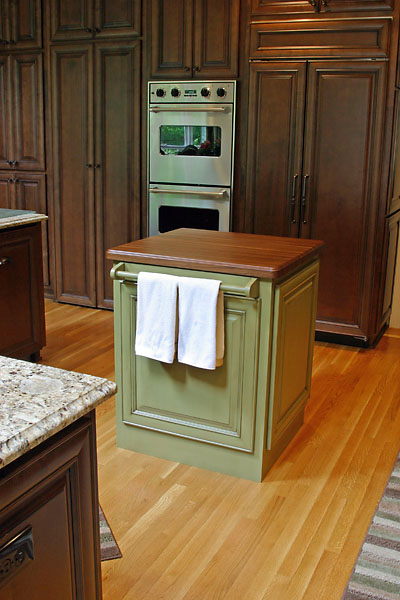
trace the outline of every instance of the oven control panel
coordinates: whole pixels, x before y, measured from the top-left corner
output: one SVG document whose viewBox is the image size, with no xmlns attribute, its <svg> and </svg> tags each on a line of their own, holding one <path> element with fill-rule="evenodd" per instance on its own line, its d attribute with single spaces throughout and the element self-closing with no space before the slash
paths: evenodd
<svg viewBox="0 0 400 600">
<path fill-rule="evenodd" d="M 149 82 L 149 103 L 191 103 L 189 102 L 198 103 L 206 102 L 215 103 L 233 103 L 235 99 L 236 81 L 214 81 L 210 82 L 190 81 L 166 82 L 158 81 L 156 82 Z"/>
</svg>

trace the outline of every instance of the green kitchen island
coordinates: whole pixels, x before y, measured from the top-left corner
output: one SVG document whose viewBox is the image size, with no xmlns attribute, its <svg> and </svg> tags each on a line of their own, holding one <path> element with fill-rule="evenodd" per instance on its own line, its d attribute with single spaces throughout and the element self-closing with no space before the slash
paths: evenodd
<svg viewBox="0 0 400 600">
<path fill-rule="evenodd" d="M 314 240 L 188 229 L 180 229 L 133 242 L 108 250 L 107 257 L 115 262 L 110 275 L 114 280 L 115 339 L 117 396 L 117 445 L 123 448 L 260 482 L 303 423 L 305 405 L 310 393 L 318 280 L 319 252 L 323 244 Z M 140 270 L 188 277 L 218 279 L 224 294 L 225 328 L 225 357 L 222 365 L 211 372 L 179 363 L 167 364 L 135 355 L 137 277 Z"/>
</svg>

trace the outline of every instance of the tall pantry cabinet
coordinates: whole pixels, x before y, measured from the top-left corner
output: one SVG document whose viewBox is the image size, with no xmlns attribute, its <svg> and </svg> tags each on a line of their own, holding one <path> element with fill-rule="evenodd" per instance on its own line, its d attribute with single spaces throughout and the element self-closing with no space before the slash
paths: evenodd
<svg viewBox="0 0 400 600">
<path fill-rule="evenodd" d="M 322 250 L 317 319 L 317 336 L 321 339 L 366 345 L 371 344 L 379 335 L 390 313 L 393 260 L 398 235 L 399 211 L 392 211 L 387 203 L 390 152 L 398 33 L 398 16 L 390 2 L 355 1 L 341 2 L 274 2 L 266 0 L 253 0 L 250 29 L 249 108 L 246 185 L 246 230 L 271 235 L 294 236 L 324 240 L 326 247 Z"/>
<path fill-rule="evenodd" d="M 117 3 L 109 0 L 59 2 L 47 0 L 48 63 L 50 75 L 50 88 L 56 261 L 56 296 L 58 300 L 90 306 L 112 307 L 112 287 L 109 276 L 110 264 L 105 258 L 106 248 L 135 239 L 139 236 L 139 177 L 140 101 L 141 17 L 139 1 L 126 0 Z"/>
</svg>

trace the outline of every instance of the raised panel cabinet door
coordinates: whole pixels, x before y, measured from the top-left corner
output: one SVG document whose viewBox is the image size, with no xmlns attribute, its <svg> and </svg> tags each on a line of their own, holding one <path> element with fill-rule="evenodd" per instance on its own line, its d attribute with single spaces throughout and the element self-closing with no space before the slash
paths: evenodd
<svg viewBox="0 0 400 600">
<path fill-rule="evenodd" d="M 235 78 L 238 73 L 239 13 L 240 7 L 239 0 L 221 0 L 217 2 L 213 0 L 195 0 L 195 12 L 193 73 L 194 77 L 203 78 L 208 77 Z"/>
<path fill-rule="evenodd" d="M 362 336 L 366 332 L 371 286 L 374 234 L 379 196 L 380 169 L 386 75 L 386 63 L 364 61 L 348 63 L 342 62 L 310 63 L 309 72 L 303 174 L 302 212 L 301 217 L 302 236 L 323 240 L 325 245 L 321 253 L 321 262 L 318 313 L 318 329 L 336 324 L 344 332 Z"/>
<path fill-rule="evenodd" d="M 90 306 L 96 306 L 95 269 L 94 184 L 93 143 L 93 68 L 92 45 L 53 46 L 51 50 L 51 85 L 52 103 L 54 211 L 56 254 L 56 296 L 58 300 Z"/>
<path fill-rule="evenodd" d="M 393 10 L 394 6 L 394 0 L 320 0 L 320 12 L 327 12 L 325 13 L 333 12 L 356 11 L 379 10 Z"/>
<path fill-rule="evenodd" d="M 162 76 L 180 78 L 190 78 L 192 74 L 192 46 L 193 24 L 193 0 L 152 0 L 151 25 L 151 76 L 158 77 Z"/>
<path fill-rule="evenodd" d="M 40 214 L 47 214 L 46 189 L 46 177 L 44 174 L 32 173 L 17 173 L 14 179 L 15 204 L 17 209 L 28 210 L 32 210 Z M 49 250 L 48 221 L 41 221 L 42 236 L 43 272 L 44 284 L 46 288 L 50 285 Z"/>
<path fill-rule="evenodd" d="M 250 65 L 250 88 L 249 97 L 250 115 L 248 133 L 247 186 L 246 203 L 246 231 L 259 234 L 285 236 L 289 235 L 297 236 L 299 231 L 299 209 L 303 135 L 306 74 L 306 62 L 272 63 Z"/>
<path fill-rule="evenodd" d="M 43 295 L 43 283 L 41 263 L 41 231 L 40 222 L 28 226 L 0 231 L 0 257 L 2 261 L 0 268 L 0 314 L 2 315 L 0 331 L 0 353 L 6 356 L 11 356 L 17 358 L 24 358 L 34 353 L 39 352 L 45 341 Z"/>
<path fill-rule="evenodd" d="M 12 55 L 11 59 L 12 63 L 13 118 L 13 124 L 14 144 L 12 160 L 13 168 L 28 170 L 45 170 L 44 133 L 43 77 L 43 57 L 41 53 L 27 55 L 25 54 Z"/>
<path fill-rule="evenodd" d="M 12 137 L 11 106 L 10 75 L 10 55 L 1 54 L 0 57 L 0 169 L 7 169 L 12 168 L 12 158 L 13 154 Z"/>
<path fill-rule="evenodd" d="M 41 10 L 41 0 L 10 0 L 11 30 L 10 48 L 15 49 L 33 49 L 42 47 L 42 33 Z"/>
<path fill-rule="evenodd" d="M 107 37 L 113 37 L 139 35 L 141 34 L 141 4 L 140 0 L 96 0 L 95 7 L 95 17 L 94 21 L 96 38 Z"/>
<path fill-rule="evenodd" d="M 251 0 L 251 13 L 254 15 L 264 15 L 266 16 L 280 14 L 314 13 L 318 0 Z"/>
<path fill-rule="evenodd" d="M 15 195 L 13 194 L 13 190 L 12 175 L 9 173 L 0 173 L 0 208 L 15 208 Z"/>
<path fill-rule="evenodd" d="M 400 93 L 398 88 L 395 93 L 394 110 L 394 121 L 392 143 L 390 178 L 389 188 L 388 203 L 386 213 L 391 214 L 400 208 L 400 130 Z"/>
<path fill-rule="evenodd" d="M 140 42 L 110 43 L 96 44 L 95 65 L 95 91 L 96 105 L 95 128 L 95 162 L 96 232 L 97 288 L 97 306 L 112 308 L 112 282 L 109 274 L 113 262 L 105 259 L 106 249 L 140 238 L 140 175 L 139 171 L 140 159 Z"/>
<path fill-rule="evenodd" d="M 50 19 L 50 41 L 57 41 L 62 40 L 67 41 L 89 39 L 93 37 L 94 33 L 94 25 L 93 20 L 94 16 L 93 7 L 93 0 L 47 0 Z"/>
<path fill-rule="evenodd" d="M 400 211 L 397 211 L 395 214 L 385 219 L 385 244 L 386 250 L 384 263 L 386 266 L 383 288 L 382 286 L 381 322 L 376 324 L 375 329 L 379 331 L 381 323 L 387 322 L 390 316 L 392 304 L 395 273 L 398 249 L 400 226 Z"/>
</svg>

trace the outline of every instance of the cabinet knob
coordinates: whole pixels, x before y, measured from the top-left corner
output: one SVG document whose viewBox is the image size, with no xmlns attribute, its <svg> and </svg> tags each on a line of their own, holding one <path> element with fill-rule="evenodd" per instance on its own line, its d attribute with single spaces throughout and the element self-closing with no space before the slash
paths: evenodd
<svg viewBox="0 0 400 600">
<path fill-rule="evenodd" d="M 11 166 L 13 163 L 11 160 L 6 160 L 6 162 L 9 163 L 7 164 Z"/>
<path fill-rule="evenodd" d="M 15 176 L 13 182 L 15 183 L 19 183 L 20 180 L 17 178 Z"/>
<path fill-rule="evenodd" d="M 93 29 L 92 29 L 88 27 L 84 30 L 89 33 L 93 33 Z"/>
<path fill-rule="evenodd" d="M 14 183 L 14 181 L 12 177 L 11 177 L 7 179 L 8 183 Z"/>
<path fill-rule="evenodd" d="M 101 29 L 97 27 L 94 29 L 95 33 L 100 33 L 101 31 Z"/>
<path fill-rule="evenodd" d="M 200 67 L 196 65 L 196 66 L 193 67 L 193 71 L 197 72 L 200 71 Z"/>
<path fill-rule="evenodd" d="M 191 70 L 189 66 L 185 66 L 184 69 L 186 71 L 190 71 Z"/>
<path fill-rule="evenodd" d="M 93 165 L 91 163 L 87 163 L 86 166 L 88 168 L 92 168 Z"/>
<path fill-rule="evenodd" d="M 94 167 L 96 169 L 100 168 L 102 166 L 99 164 L 95 164 Z"/>
<path fill-rule="evenodd" d="M 0 260 L 0 266 L 2 266 L 10 263 L 11 262 L 11 258 L 9 257 L 1 257 Z"/>
<path fill-rule="evenodd" d="M 13 160 L 11 164 L 14 166 L 17 166 L 18 165 L 18 161 L 17 160 Z"/>
</svg>

